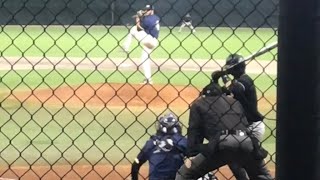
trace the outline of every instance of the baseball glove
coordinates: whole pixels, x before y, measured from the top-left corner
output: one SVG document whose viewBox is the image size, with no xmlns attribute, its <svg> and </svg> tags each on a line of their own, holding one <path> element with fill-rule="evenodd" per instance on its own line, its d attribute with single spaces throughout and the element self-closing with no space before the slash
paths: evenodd
<svg viewBox="0 0 320 180">
<path fill-rule="evenodd" d="M 141 10 L 137 11 L 137 13 L 133 16 L 131 17 L 135 18 L 138 17 L 139 18 L 143 17 L 144 13 L 144 11 L 142 10 Z"/>
</svg>

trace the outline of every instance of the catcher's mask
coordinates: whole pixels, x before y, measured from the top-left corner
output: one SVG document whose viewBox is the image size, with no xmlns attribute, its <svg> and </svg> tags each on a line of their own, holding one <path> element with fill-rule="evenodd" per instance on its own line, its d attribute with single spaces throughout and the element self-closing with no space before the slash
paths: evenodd
<svg viewBox="0 0 320 180">
<path fill-rule="evenodd" d="M 171 134 L 180 133 L 181 135 L 181 128 L 180 124 L 176 115 L 171 112 L 166 114 L 165 115 L 160 117 L 156 123 L 156 128 L 158 133 Z"/>
<path fill-rule="evenodd" d="M 246 65 L 245 62 L 243 62 L 244 57 L 238 54 L 232 54 L 227 57 L 225 66 L 222 68 L 224 69 L 229 73 L 236 77 L 241 75 L 245 73 L 245 69 Z"/>
</svg>

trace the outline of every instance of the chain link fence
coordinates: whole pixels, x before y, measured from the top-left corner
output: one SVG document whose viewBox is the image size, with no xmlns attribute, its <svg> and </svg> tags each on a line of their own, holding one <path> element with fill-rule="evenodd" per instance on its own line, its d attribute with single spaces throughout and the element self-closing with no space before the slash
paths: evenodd
<svg viewBox="0 0 320 180">
<path fill-rule="evenodd" d="M 224 65 L 226 57 L 231 53 L 238 53 L 247 56 L 270 43 L 277 41 L 277 33 L 279 6 L 279 0 L 164 0 L 158 1 L 128 0 L 1 0 L 0 9 L 0 53 L 0 179 L 130 179 L 131 164 L 145 143 L 156 132 L 155 123 L 158 117 L 166 112 L 171 111 L 178 115 L 183 126 L 182 133 L 185 134 L 188 126 L 189 106 L 205 85 L 209 83 L 211 72 L 219 69 Z M 257 88 L 259 109 L 265 117 L 266 131 L 262 144 L 270 152 L 266 160 L 269 169 L 274 173 L 275 165 L 276 95 L 277 77 L 276 73 L 277 51 L 273 50 L 248 62 L 247 72 L 254 80 Z M 143 50 L 138 42 L 133 38 L 127 49 L 123 49 L 129 33 L 135 22 L 132 16 L 147 4 L 153 4 L 156 13 L 160 18 L 159 44 L 150 55 L 150 62 L 152 83 L 144 84 L 146 71 L 140 57 Z M 234 179 L 228 168 L 223 167 L 217 173 L 218 179 Z M 191 26 L 181 27 L 183 17 L 188 13 L 192 16 Z M 148 168 L 147 164 L 140 169 L 141 178 L 148 178 Z"/>
</svg>

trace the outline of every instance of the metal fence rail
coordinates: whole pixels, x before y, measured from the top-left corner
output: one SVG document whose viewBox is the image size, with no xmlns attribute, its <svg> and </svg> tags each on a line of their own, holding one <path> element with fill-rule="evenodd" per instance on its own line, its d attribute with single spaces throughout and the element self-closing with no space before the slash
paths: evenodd
<svg viewBox="0 0 320 180">
<path fill-rule="evenodd" d="M 83 0 L 79 1 L 67 0 L 26 0 L 22 1 L 2 0 L 0 7 L 0 53 L 0 179 L 130 179 L 131 164 L 145 143 L 156 132 L 155 125 L 158 117 L 167 111 L 173 111 L 179 118 L 184 136 L 188 126 L 189 106 L 198 95 L 200 91 L 210 80 L 212 72 L 221 68 L 225 63 L 225 58 L 231 53 L 238 53 L 247 56 L 267 45 L 277 41 L 277 33 L 279 5 L 279 0 L 181 0 L 143 1 Z M 266 160 L 269 169 L 274 173 L 275 165 L 275 151 L 277 64 L 277 50 L 273 49 L 247 63 L 247 72 L 254 80 L 257 90 L 259 110 L 265 117 L 266 130 L 262 144 L 270 153 Z M 130 17 L 147 4 L 154 4 L 155 12 L 160 18 L 160 26 L 159 43 L 150 56 L 150 66 L 141 61 L 142 46 L 134 37 L 126 50 L 125 45 L 135 20 Z M 224 167 L 215 174 L 221 179 L 230 179 L 234 178 L 229 169 Z M 188 12 L 191 16 L 193 28 L 187 26 L 182 28 L 182 19 Z M 148 178 L 148 168 L 147 164 L 140 169 L 141 178 Z M 143 83 L 149 66 L 153 83 Z"/>
</svg>

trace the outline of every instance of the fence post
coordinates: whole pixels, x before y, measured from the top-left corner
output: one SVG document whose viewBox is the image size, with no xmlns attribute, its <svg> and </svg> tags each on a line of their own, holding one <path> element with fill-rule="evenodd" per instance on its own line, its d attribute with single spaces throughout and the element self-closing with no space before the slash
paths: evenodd
<svg viewBox="0 0 320 180">
<path fill-rule="evenodd" d="M 316 175 L 317 138 L 316 134 L 317 126 L 317 105 L 320 98 L 316 98 L 320 92 L 315 90 L 320 77 L 318 72 L 320 68 L 317 64 L 319 60 L 316 44 L 316 38 L 318 30 L 315 23 L 316 7 L 317 0 L 304 1 L 298 0 L 280 0 L 279 44 L 278 70 L 277 109 L 277 133 L 276 148 L 277 156 L 276 179 L 280 180 L 295 179 L 303 179 L 316 180 L 315 173 Z"/>
<path fill-rule="evenodd" d="M 317 95 L 315 99 L 316 103 L 315 116 L 315 121 L 317 121 L 316 128 L 317 147 L 315 150 L 317 157 L 316 155 L 316 160 L 315 173 L 316 171 L 315 179 L 320 179 L 320 170 L 319 172 L 320 166 L 320 77 L 320 50 L 319 52 L 320 46 L 320 2 L 318 1 L 316 5 L 316 14 L 315 21 L 316 41 L 316 46 L 317 57 L 315 60 L 317 63 L 316 68 L 317 66 L 317 72 L 315 77 L 318 77 L 316 85 L 317 85 L 316 90 Z"/>
<path fill-rule="evenodd" d="M 110 6 L 111 6 L 111 25 L 114 25 L 114 21 L 115 17 L 114 19 L 115 15 L 115 0 L 113 0 Z"/>
</svg>

